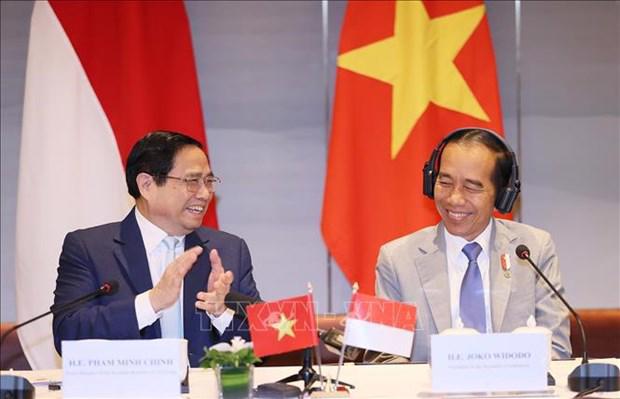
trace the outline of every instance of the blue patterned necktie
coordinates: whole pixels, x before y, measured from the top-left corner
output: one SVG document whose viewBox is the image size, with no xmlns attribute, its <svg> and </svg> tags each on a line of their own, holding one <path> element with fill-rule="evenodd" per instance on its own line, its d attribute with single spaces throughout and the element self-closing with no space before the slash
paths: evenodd
<svg viewBox="0 0 620 399">
<path fill-rule="evenodd" d="M 482 249 L 478 243 L 474 242 L 464 246 L 462 252 L 468 257 L 469 264 L 462 282 L 460 296 L 460 317 L 465 327 L 475 329 L 482 333 L 486 333 L 486 319 L 485 312 L 484 293 L 482 279 L 477 259 Z"/>
<path fill-rule="evenodd" d="M 181 307 L 180 300 L 178 300 L 169 308 L 163 310 L 160 320 L 162 338 L 183 338 L 183 330 L 182 326 L 183 320 L 181 312 Z M 176 248 L 180 241 L 172 236 L 168 236 L 161 241 L 162 248 L 165 252 L 160 266 L 160 279 L 167 267 L 176 257 Z"/>
</svg>

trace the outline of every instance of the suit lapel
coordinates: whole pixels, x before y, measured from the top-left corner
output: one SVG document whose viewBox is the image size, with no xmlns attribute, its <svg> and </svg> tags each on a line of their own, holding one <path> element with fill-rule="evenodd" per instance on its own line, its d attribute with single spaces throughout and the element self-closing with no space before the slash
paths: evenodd
<svg viewBox="0 0 620 399">
<path fill-rule="evenodd" d="M 148 262 L 142 238 L 135 216 L 135 207 L 121 223 L 119 234 L 114 240 L 117 244 L 114 250 L 114 254 L 129 282 L 133 289 L 135 294 L 145 292 L 153 287 L 149 269 Z"/>
<path fill-rule="evenodd" d="M 492 247 L 489 260 L 490 274 L 490 291 L 491 309 L 493 329 L 494 332 L 500 332 L 510 296 L 511 290 L 512 278 L 507 278 L 504 274 L 501 264 L 500 257 L 506 253 L 511 258 L 510 249 L 510 243 L 517 238 L 502 224 L 494 219 L 494 228 L 491 237 L 491 243 L 496 243 Z"/>
<path fill-rule="evenodd" d="M 451 313 L 449 295 L 445 294 L 450 292 L 445 251 L 445 242 L 443 241 L 441 231 L 442 228 L 440 224 L 436 230 L 436 235 L 434 240 L 426 245 L 422 245 L 419 249 L 426 254 L 416 259 L 416 265 L 424 293 L 430 308 L 430 312 L 439 333 L 451 326 Z"/>
<path fill-rule="evenodd" d="M 192 331 L 201 331 L 209 326 L 198 326 L 201 328 L 192 328 L 193 320 L 198 315 L 195 309 L 196 294 L 200 291 L 206 291 L 207 287 L 208 277 L 211 270 L 211 266 L 209 256 L 209 252 L 212 248 L 208 246 L 209 239 L 205 230 L 201 229 L 188 234 L 185 238 L 185 251 L 196 246 L 202 246 L 204 249 L 203 253 L 199 256 L 196 262 L 186 275 L 184 279 L 183 291 L 184 327 L 185 335 L 187 338 Z"/>
</svg>

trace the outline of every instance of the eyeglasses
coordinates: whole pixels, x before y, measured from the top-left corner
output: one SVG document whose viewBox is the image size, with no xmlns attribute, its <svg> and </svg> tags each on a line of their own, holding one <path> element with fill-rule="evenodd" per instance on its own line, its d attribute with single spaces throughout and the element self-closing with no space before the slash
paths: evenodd
<svg viewBox="0 0 620 399">
<path fill-rule="evenodd" d="M 198 192 L 202 187 L 204 185 L 210 193 L 214 193 L 216 191 L 217 185 L 221 183 L 221 179 L 216 176 L 210 175 L 199 177 L 187 178 L 183 178 L 172 176 L 166 175 L 161 177 L 165 178 L 177 180 L 185 183 L 186 187 L 189 192 L 194 193 Z"/>
</svg>

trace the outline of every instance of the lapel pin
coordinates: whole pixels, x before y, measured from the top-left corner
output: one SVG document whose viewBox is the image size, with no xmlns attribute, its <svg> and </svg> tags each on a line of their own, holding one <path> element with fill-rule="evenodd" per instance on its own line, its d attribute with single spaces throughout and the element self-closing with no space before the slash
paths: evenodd
<svg viewBox="0 0 620 399">
<path fill-rule="evenodd" d="M 510 258 L 508 254 L 505 253 L 500 256 L 500 264 L 502 269 L 504 273 L 504 277 L 508 279 L 511 278 L 511 267 Z"/>
</svg>

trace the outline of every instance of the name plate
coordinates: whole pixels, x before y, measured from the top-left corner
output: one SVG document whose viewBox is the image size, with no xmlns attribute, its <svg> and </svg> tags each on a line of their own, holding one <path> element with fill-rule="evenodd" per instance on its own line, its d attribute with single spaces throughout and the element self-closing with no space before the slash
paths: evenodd
<svg viewBox="0 0 620 399">
<path fill-rule="evenodd" d="M 63 380 L 63 398 L 171 398 L 180 396 L 180 383 L 187 369 L 187 341 L 183 339 L 157 339 L 153 340 L 83 340 L 62 342 Z"/>
<path fill-rule="evenodd" d="M 547 389 L 547 372 L 550 349 L 548 336 L 542 333 L 498 333 L 492 334 L 458 335 L 431 335 L 431 361 L 432 391 L 449 393 L 462 392 L 540 391 Z"/>
</svg>

